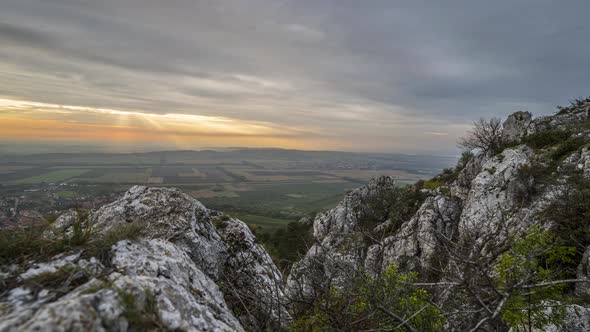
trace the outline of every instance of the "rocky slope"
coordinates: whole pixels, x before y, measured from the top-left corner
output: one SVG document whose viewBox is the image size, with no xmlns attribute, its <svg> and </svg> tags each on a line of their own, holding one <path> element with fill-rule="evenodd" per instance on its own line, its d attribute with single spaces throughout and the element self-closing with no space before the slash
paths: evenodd
<svg viewBox="0 0 590 332">
<path fill-rule="evenodd" d="M 244 223 L 207 209 L 199 202 L 176 189 L 136 187 L 131 188 L 120 200 L 103 207 L 89 216 L 88 221 L 92 231 L 92 237 L 115 236 L 131 225 L 136 225 L 133 240 L 122 240 L 104 249 L 97 258 L 82 245 L 79 250 L 67 252 L 43 261 L 33 261 L 22 265 L 4 266 L 2 280 L 10 287 L 3 293 L 0 305 L 2 318 L 0 324 L 0 331 L 25 330 L 60 331 L 103 330 L 117 331 L 154 329 L 195 331 L 236 331 L 283 327 L 289 320 L 284 301 L 282 276 L 267 253 L 256 243 L 252 234 Z M 59 218 L 46 236 L 71 235 L 78 216 L 73 211 Z"/>
<path fill-rule="evenodd" d="M 563 109 L 556 115 L 533 119 L 530 113 L 518 112 L 511 115 L 503 124 L 502 136 L 507 144 L 501 152 L 475 155 L 437 189 L 421 189 L 427 197 L 413 217 L 405 221 L 398 227 L 385 233 L 382 231 L 389 220 L 369 230 L 360 227 L 367 213 L 367 202 L 374 193 L 391 190 L 395 180 L 381 177 L 354 191 L 332 210 L 317 216 L 314 222 L 314 234 L 316 242 L 302 259 L 294 265 L 288 277 L 287 292 L 291 298 L 302 300 L 330 287 L 346 289 L 346 280 L 359 271 L 377 274 L 393 263 L 407 271 L 419 271 L 430 281 L 441 282 L 460 279 L 461 271 L 453 272 L 450 263 L 440 257 L 450 243 L 468 248 L 465 257 L 491 264 L 505 247 L 510 237 L 523 233 L 529 226 L 538 224 L 551 230 L 551 222 L 541 222 L 540 217 L 549 206 L 562 198 L 561 194 L 567 189 L 568 179 L 578 175 L 590 179 L 590 126 L 586 125 L 590 118 L 590 100 L 584 100 Z M 571 305 L 566 307 L 565 324 L 559 327 L 548 323 L 542 330 L 555 331 L 590 331 L 590 310 L 588 306 Z M 533 148 L 533 138 L 539 140 L 555 131 L 569 131 L 572 137 L 564 141 L 576 140 L 576 146 L 568 146 L 562 141 L 557 141 L 542 148 Z M 578 279 L 587 279 L 590 275 L 590 246 L 578 266 Z M 546 168 L 547 176 L 553 180 L 546 184 L 535 174 L 529 175 L 525 171 L 541 166 Z M 462 304 L 452 303 L 452 296 L 439 294 L 439 305 L 450 303 L 458 309 Z M 589 283 L 576 284 L 578 294 L 590 294 Z M 449 322 L 444 329 L 462 331 L 470 328 Z M 476 330 L 497 330 L 482 323 Z M 470 323 L 477 322 L 477 315 L 473 314 Z M 587 222 L 576 226 L 584 229 L 588 227 Z M 368 235 L 372 237 L 370 241 L 362 241 Z M 491 270 L 486 277 L 495 278 Z M 566 153 L 555 157 L 565 149 Z"/>
</svg>

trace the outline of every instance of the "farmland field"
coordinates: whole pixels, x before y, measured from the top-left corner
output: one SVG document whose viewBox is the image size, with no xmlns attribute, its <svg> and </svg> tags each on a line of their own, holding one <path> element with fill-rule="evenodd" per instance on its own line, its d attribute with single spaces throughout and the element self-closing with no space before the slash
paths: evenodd
<svg viewBox="0 0 590 332">
<path fill-rule="evenodd" d="M 348 191 L 367 183 L 372 177 L 383 175 L 393 176 L 403 185 L 431 177 L 442 169 L 454 163 L 454 158 L 420 156 L 356 154 L 352 153 L 262 149 L 244 149 L 226 152 L 208 151 L 186 151 L 137 154 L 57 154 L 24 156 L 19 159 L 13 157 L 10 164 L 0 164 L 0 194 L 17 193 L 26 190 L 40 195 L 53 193 L 53 197 L 72 202 L 114 192 L 118 195 L 133 185 L 177 187 L 209 207 L 240 218 L 246 222 L 261 229 L 271 230 L 307 215 L 311 215 L 334 207 Z M 62 184 L 59 188 L 51 189 L 51 183 Z"/>
<path fill-rule="evenodd" d="M 14 183 L 19 184 L 31 184 L 45 182 L 58 182 L 74 178 L 83 174 L 90 170 L 84 169 L 63 169 L 45 173 L 35 176 L 25 178 L 14 181 Z"/>
</svg>

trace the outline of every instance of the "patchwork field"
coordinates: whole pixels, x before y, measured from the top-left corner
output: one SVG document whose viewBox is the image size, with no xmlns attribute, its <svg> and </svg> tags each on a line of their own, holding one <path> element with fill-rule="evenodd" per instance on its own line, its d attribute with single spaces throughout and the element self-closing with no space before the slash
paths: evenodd
<svg viewBox="0 0 590 332">
<path fill-rule="evenodd" d="M 48 183 L 59 182 L 74 178 L 86 173 L 90 171 L 86 169 L 63 169 L 61 170 L 51 171 L 38 175 L 20 179 L 13 181 L 13 183 L 20 184 L 30 184 L 41 183 L 45 182 Z"/>
<path fill-rule="evenodd" d="M 381 175 L 394 176 L 403 185 L 422 179 L 426 179 L 439 172 L 443 166 L 455 163 L 453 158 L 393 155 L 369 155 L 335 152 L 313 152 L 289 150 L 255 149 L 246 149 L 226 152 L 208 151 L 188 151 L 114 155 L 88 154 L 58 154 L 25 156 L 20 159 L 12 157 L 11 164 L 0 164 L 0 193 L 13 193 L 28 189 L 37 190 L 52 183 L 69 186 L 53 192 L 54 197 L 73 200 L 83 197 L 90 200 L 93 195 L 124 191 L 132 185 L 168 186 L 177 187 L 210 207 L 238 217 L 260 229 L 272 229 L 283 226 L 290 221 L 334 207 L 346 192 L 366 183 L 370 178 Z"/>
</svg>

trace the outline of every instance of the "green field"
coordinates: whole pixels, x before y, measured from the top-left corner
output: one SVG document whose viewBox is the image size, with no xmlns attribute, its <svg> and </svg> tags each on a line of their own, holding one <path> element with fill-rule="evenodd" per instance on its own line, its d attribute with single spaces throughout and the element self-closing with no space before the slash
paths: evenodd
<svg viewBox="0 0 590 332">
<path fill-rule="evenodd" d="M 293 220 L 274 218 L 265 216 L 248 214 L 238 214 L 234 216 L 234 217 L 239 219 L 252 226 L 253 225 L 256 227 L 257 231 L 272 231 L 283 227 L 290 222 L 293 222 Z"/>
<path fill-rule="evenodd" d="M 200 201 L 208 207 L 240 218 L 250 224 L 265 230 L 274 230 L 291 222 L 335 207 L 348 191 L 363 185 L 372 177 L 386 175 L 395 177 L 400 185 L 415 182 L 420 179 L 427 179 L 455 161 L 435 156 L 421 156 L 347 153 L 341 152 L 318 152 L 272 149 L 239 149 L 230 151 L 181 151 L 121 154 L 46 154 L 16 157 L 12 156 L 10 163 L 0 163 L 0 194 L 21 195 L 25 192 L 48 196 L 42 204 L 58 204 L 57 208 L 62 208 L 74 203 L 91 205 L 97 197 L 123 192 L 133 185 L 176 187 Z M 67 186 L 49 184 L 60 184 L 65 182 Z"/>
<path fill-rule="evenodd" d="M 81 175 L 85 173 L 89 172 L 89 169 L 62 169 L 58 170 L 49 172 L 34 176 L 13 181 L 13 183 L 18 184 L 32 184 L 45 182 L 48 183 L 59 182 L 67 180 Z"/>
<path fill-rule="evenodd" d="M 57 196 L 63 198 L 74 198 L 78 196 L 78 194 L 74 191 L 60 191 L 56 193 Z"/>
</svg>

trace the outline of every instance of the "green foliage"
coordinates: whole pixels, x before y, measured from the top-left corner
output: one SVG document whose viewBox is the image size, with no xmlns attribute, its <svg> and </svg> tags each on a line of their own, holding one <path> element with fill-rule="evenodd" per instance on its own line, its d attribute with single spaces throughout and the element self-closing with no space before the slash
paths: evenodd
<svg viewBox="0 0 590 332">
<path fill-rule="evenodd" d="M 556 161 L 561 159 L 571 153 L 578 150 L 586 144 L 587 144 L 586 140 L 582 137 L 571 137 L 557 146 L 550 154 L 550 158 Z"/>
<path fill-rule="evenodd" d="M 471 161 L 474 157 L 474 156 L 473 152 L 469 151 L 463 151 L 459 159 L 455 168 L 455 172 L 459 172 L 466 167 L 470 160 Z"/>
<path fill-rule="evenodd" d="M 115 226 L 104 234 L 98 235 L 93 231 L 86 214 L 79 212 L 79 218 L 71 227 L 72 231 L 68 234 L 57 234 L 57 236 L 49 236 L 52 232 L 49 223 L 42 223 L 23 228 L 0 229 L 0 264 L 21 263 L 31 260 L 43 260 L 61 253 L 77 249 L 82 249 L 85 256 L 98 258 L 105 263 L 109 263 L 108 254 L 111 246 L 124 239 L 136 239 L 141 233 L 142 225 L 138 223 L 123 224 Z"/>
<path fill-rule="evenodd" d="M 429 180 L 425 182 L 424 182 L 422 186 L 423 190 L 424 189 L 434 190 L 442 186 L 443 184 L 442 182 L 433 180 Z"/>
<path fill-rule="evenodd" d="M 533 134 L 529 135 L 524 138 L 524 143 L 531 147 L 535 149 L 541 149 L 556 145 L 566 140 L 571 136 L 571 132 L 561 130 L 557 130 L 543 130 Z"/>
<path fill-rule="evenodd" d="M 274 261 L 281 270 L 288 271 L 293 263 L 299 260 L 307 251 L 314 241 L 312 233 L 312 223 L 307 223 L 291 222 L 284 228 L 279 228 L 273 233 L 264 233 L 256 234 L 257 238 L 263 245 L 270 254 Z"/>
<path fill-rule="evenodd" d="M 45 272 L 24 281 L 24 285 L 28 288 L 34 291 L 40 291 L 44 289 L 58 289 L 64 293 L 88 281 L 88 277 L 84 271 L 77 266 L 73 265 L 67 265 L 53 272 Z"/>
<path fill-rule="evenodd" d="M 581 107 L 590 103 L 590 97 L 586 98 L 581 98 L 580 96 L 579 98 L 575 98 L 570 100 L 570 105 L 569 105 L 565 107 L 562 106 L 558 106 L 557 109 L 559 110 L 558 114 L 565 114 L 575 109 L 579 109 Z"/>
<path fill-rule="evenodd" d="M 548 324 L 560 324 L 563 318 L 563 308 L 553 307 L 551 311 L 546 310 L 550 302 L 562 300 L 562 294 L 567 285 L 559 284 L 544 286 L 534 286 L 543 283 L 561 279 L 565 276 L 559 265 L 574 263 L 575 247 L 560 245 L 555 236 L 538 226 L 532 226 L 522 237 L 515 240 L 510 249 L 498 257 L 495 267 L 497 272 L 496 279 L 498 292 L 511 294 L 501 312 L 502 318 L 514 331 L 528 331 L 532 328 L 541 329 Z"/>
<path fill-rule="evenodd" d="M 48 229 L 48 224 L 38 224 L 26 228 L 10 229 L 0 229 L 0 264 L 6 264 L 24 262 L 34 258 L 51 256 L 67 250 L 67 247 L 63 241 L 57 241 L 43 237 L 43 232 Z"/>
<path fill-rule="evenodd" d="M 353 285 L 345 290 L 331 288 L 321 295 L 309 309 L 298 314 L 289 328 L 293 331 L 352 331 L 363 330 L 406 331 L 407 327 L 403 324 L 405 320 L 415 331 L 437 331 L 441 329 L 444 322 L 443 316 L 429 301 L 431 295 L 426 291 L 411 284 L 417 280 L 417 273 L 404 274 L 399 272 L 395 266 L 391 265 L 380 276 L 373 276 L 362 274 L 355 278 Z"/>
<path fill-rule="evenodd" d="M 568 246 L 574 246 L 576 250 L 575 262 L 581 261 L 583 252 L 590 244 L 590 230 L 587 228 L 590 223 L 590 181 L 579 175 L 572 175 L 568 180 L 568 188 L 555 200 L 546 208 L 543 214 L 544 218 L 550 221 L 553 226 L 551 230 L 556 236 L 559 243 Z M 571 276 L 575 275 L 577 264 L 568 264 L 566 266 Z"/>
<path fill-rule="evenodd" d="M 127 291 L 122 289 L 118 289 L 118 295 L 123 307 L 123 315 L 129 324 L 129 331 L 138 331 L 157 330 L 161 331 L 163 328 L 159 322 L 157 310 L 157 305 L 156 300 L 151 290 L 145 288 L 142 295 L 139 299 L 132 291 Z"/>
<path fill-rule="evenodd" d="M 371 231 L 376 226 L 388 220 L 390 221 L 389 228 L 383 236 L 395 231 L 400 227 L 402 223 L 410 219 L 424 202 L 426 195 L 420 192 L 419 187 L 415 186 L 401 188 L 397 187 L 394 188 L 382 189 L 371 196 L 366 203 L 367 208 L 361 216 L 361 226 L 364 230 Z"/>
<path fill-rule="evenodd" d="M 143 229 L 143 225 L 134 222 L 132 223 L 116 225 L 104 234 L 99 236 L 95 236 L 92 240 L 86 243 L 83 247 L 85 256 L 98 258 L 104 265 L 110 265 L 110 250 L 113 245 L 122 240 L 133 240 L 140 237 Z"/>
</svg>

